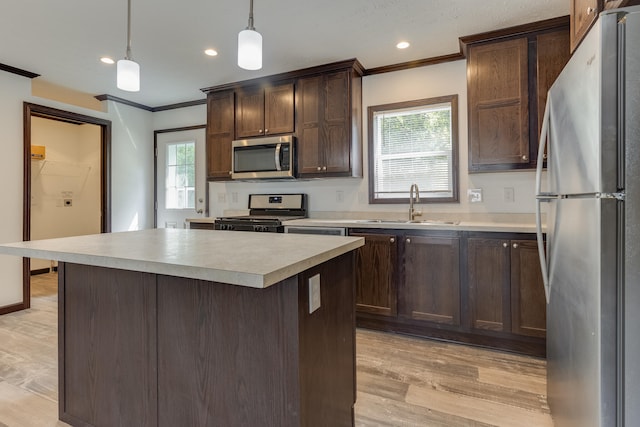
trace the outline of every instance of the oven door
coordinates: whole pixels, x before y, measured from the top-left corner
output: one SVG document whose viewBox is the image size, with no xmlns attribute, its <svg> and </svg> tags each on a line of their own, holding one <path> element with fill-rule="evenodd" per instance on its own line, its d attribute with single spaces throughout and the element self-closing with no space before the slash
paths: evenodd
<svg viewBox="0 0 640 427">
<path fill-rule="evenodd" d="M 251 179 L 274 178 L 294 178 L 293 164 L 294 165 L 293 139 L 290 135 L 281 137 L 275 137 L 246 140 L 238 140 L 232 142 L 232 179 Z"/>
</svg>

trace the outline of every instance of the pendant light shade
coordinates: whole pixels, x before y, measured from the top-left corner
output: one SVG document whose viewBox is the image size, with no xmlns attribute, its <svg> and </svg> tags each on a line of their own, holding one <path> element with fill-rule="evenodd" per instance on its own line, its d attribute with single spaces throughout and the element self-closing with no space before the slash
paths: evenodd
<svg viewBox="0 0 640 427">
<path fill-rule="evenodd" d="M 248 25 L 246 29 L 241 31 L 238 36 L 238 66 L 244 69 L 251 70 L 258 70 L 262 68 L 262 35 L 256 31 L 255 32 L 253 16 L 253 0 L 250 0 L 250 8 Z"/>
<path fill-rule="evenodd" d="M 117 87 L 122 90 L 134 92 L 138 92 L 140 89 L 140 68 L 139 64 L 133 61 L 131 55 L 131 0 L 128 0 L 127 29 L 127 46 L 125 59 L 117 61 Z"/>
<path fill-rule="evenodd" d="M 258 70 L 262 68 L 262 35 L 255 30 L 245 29 L 238 34 L 238 66 L 244 69 L 251 70 Z"/>
<path fill-rule="evenodd" d="M 117 87 L 122 90 L 136 92 L 140 90 L 140 68 L 138 63 L 128 59 L 117 60 Z"/>
</svg>

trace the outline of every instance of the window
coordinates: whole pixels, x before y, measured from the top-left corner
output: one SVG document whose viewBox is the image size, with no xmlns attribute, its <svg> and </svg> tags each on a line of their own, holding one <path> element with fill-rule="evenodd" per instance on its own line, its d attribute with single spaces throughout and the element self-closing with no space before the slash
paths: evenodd
<svg viewBox="0 0 640 427">
<path fill-rule="evenodd" d="M 165 202 L 165 209 L 191 209 L 195 208 L 195 142 L 185 142 L 181 143 L 167 144 L 166 161 Z"/>
<path fill-rule="evenodd" d="M 457 95 L 368 107 L 369 141 L 369 173 L 370 203 L 407 203 L 411 184 L 416 183 L 420 189 L 420 202 L 458 202 L 458 146 Z"/>
</svg>

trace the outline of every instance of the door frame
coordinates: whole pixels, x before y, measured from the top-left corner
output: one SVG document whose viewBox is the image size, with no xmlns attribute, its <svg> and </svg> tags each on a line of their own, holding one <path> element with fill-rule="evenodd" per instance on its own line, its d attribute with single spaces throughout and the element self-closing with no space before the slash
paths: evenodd
<svg viewBox="0 0 640 427">
<path fill-rule="evenodd" d="M 206 124 L 201 125 L 196 125 L 184 127 L 171 128 L 156 130 L 154 132 L 154 209 L 154 228 L 158 227 L 157 221 L 158 217 L 158 199 L 157 195 L 158 187 L 157 177 L 158 169 L 158 135 L 160 134 L 169 133 L 202 129 L 206 129 Z M 206 171 L 205 172 L 205 208 L 204 215 L 207 216 L 209 207 L 209 183 Z M 206 140 L 205 145 L 206 147 Z"/>
<path fill-rule="evenodd" d="M 31 143 L 32 133 L 31 129 L 32 123 L 31 118 L 36 117 L 60 121 L 73 124 L 91 124 L 100 126 L 100 148 L 101 176 L 100 180 L 101 202 L 101 219 L 100 223 L 101 233 L 111 232 L 111 155 L 112 121 L 31 103 L 23 102 L 24 157 L 23 200 L 23 240 L 28 242 L 31 238 Z M 30 308 L 30 258 L 23 258 L 23 303 L 5 308 L 14 311 Z"/>
</svg>

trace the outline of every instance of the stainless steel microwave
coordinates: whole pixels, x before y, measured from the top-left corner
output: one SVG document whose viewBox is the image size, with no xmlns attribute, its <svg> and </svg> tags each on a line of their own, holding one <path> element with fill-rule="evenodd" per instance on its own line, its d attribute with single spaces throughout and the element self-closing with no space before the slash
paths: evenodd
<svg viewBox="0 0 640 427">
<path fill-rule="evenodd" d="M 290 135 L 283 136 L 238 140 L 232 141 L 232 171 L 231 175 L 232 179 L 257 179 L 280 178 L 294 178 L 295 156 L 294 137 Z"/>
</svg>

